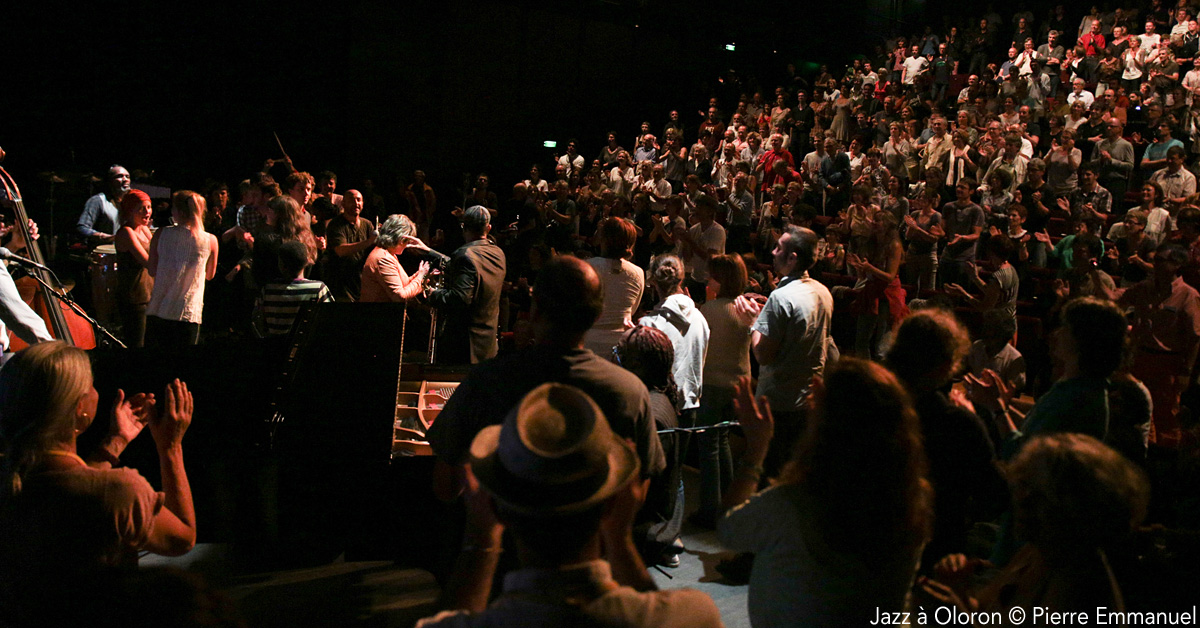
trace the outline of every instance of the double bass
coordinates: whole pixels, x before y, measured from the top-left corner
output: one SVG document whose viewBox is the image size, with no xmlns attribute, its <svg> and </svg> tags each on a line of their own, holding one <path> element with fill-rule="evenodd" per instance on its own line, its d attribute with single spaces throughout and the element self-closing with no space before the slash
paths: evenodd
<svg viewBox="0 0 1200 628">
<path fill-rule="evenodd" d="M 54 274 L 40 268 L 27 269 L 43 281 L 38 281 L 32 277 L 23 277 L 16 280 L 18 289 L 24 301 L 45 321 L 50 332 L 55 338 L 82 349 L 93 349 L 97 346 L 95 331 L 90 323 L 51 293 L 49 286 L 55 286 L 57 290 L 64 291 Z M 45 260 L 37 241 L 33 237 L 29 226 L 30 222 L 17 184 L 4 168 L 0 166 L 0 181 L 14 207 L 16 225 L 13 229 L 19 229 L 27 248 L 27 258 L 45 267 Z M 10 349 L 17 352 L 28 345 L 11 333 Z M 4 153 L 0 149 L 0 160 Z"/>
</svg>

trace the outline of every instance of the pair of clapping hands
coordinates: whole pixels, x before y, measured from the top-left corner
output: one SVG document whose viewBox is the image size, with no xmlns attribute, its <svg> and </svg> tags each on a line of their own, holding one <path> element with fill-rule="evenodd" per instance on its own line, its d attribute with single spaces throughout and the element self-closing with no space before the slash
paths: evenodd
<svg viewBox="0 0 1200 628">
<path fill-rule="evenodd" d="M 103 446 L 114 458 L 119 456 L 126 446 L 136 438 L 144 428 L 149 427 L 154 441 L 160 450 L 179 445 L 191 422 L 193 410 L 193 396 L 183 381 L 175 379 L 165 387 L 161 407 L 153 393 L 140 393 L 127 398 L 123 390 L 118 390 L 112 406 L 112 423 L 110 435 Z"/>
</svg>

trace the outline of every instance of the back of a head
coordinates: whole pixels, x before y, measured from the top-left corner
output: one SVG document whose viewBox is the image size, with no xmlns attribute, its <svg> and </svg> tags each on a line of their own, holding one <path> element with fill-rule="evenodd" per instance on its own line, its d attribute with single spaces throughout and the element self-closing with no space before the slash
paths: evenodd
<svg viewBox="0 0 1200 628">
<path fill-rule="evenodd" d="M 603 307 L 603 295 L 599 278 L 594 269 L 588 264 L 572 256 L 560 255 L 547 262 L 539 274 L 533 292 L 534 303 L 537 309 L 537 316 L 548 324 L 548 333 L 556 339 L 565 340 L 580 336 L 593 326 Z"/>
<path fill-rule="evenodd" d="M 1069 333 L 1078 356 L 1079 369 L 1083 374 L 1106 379 L 1119 367 L 1125 347 L 1128 325 L 1122 311 L 1112 302 L 1092 297 L 1086 297 L 1072 300 L 1063 308 L 1061 316 L 1064 330 Z"/>
<path fill-rule="evenodd" d="M 637 237 L 636 229 L 631 222 L 622 218 L 612 217 L 605 220 L 600 229 L 600 238 L 602 255 L 607 258 L 614 259 L 624 258 L 631 253 Z"/>
<path fill-rule="evenodd" d="M 291 240 L 282 243 L 278 250 L 278 260 L 279 268 L 285 279 L 293 279 L 299 277 L 309 263 L 308 250 L 304 244 L 296 240 Z"/>
<path fill-rule="evenodd" d="M 659 299 L 663 299 L 676 292 L 685 279 L 685 267 L 681 259 L 673 254 L 665 254 L 654 257 L 651 261 L 648 271 L 648 278 L 656 290 Z"/>
<path fill-rule="evenodd" d="M 180 190 L 172 194 L 172 210 L 178 215 L 186 218 L 190 221 L 198 221 L 205 211 L 206 205 L 204 198 L 194 191 L 188 190 Z"/>
<path fill-rule="evenodd" d="M 902 321 L 897 329 L 891 346 L 886 357 L 887 366 L 918 395 L 941 387 L 951 378 L 967 354 L 970 343 L 969 335 L 952 312 L 939 309 L 925 309 L 913 313 Z"/>
<path fill-rule="evenodd" d="M 814 265 L 816 261 L 819 238 L 815 232 L 810 229 L 790 225 L 785 232 L 788 237 L 781 242 L 783 255 L 788 259 L 794 253 L 796 257 L 796 263 L 791 275 L 795 276 L 807 271 Z"/>
<path fill-rule="evenodd" d="M 1091 436 L 1071 433 L 1062 433 L 1036 437 L 1027 442 L 1009 466 L 1009 476 L 1018 533 L 1041 550 L 1056 556 L 1091 555 L 1098 548 L 1105 548 L 1126 538 L 1145 516 L 1149 498 L 1149 485 L 1142 471 L 1118 453 Z"/>
<path fill-rule="evenodd" d="M 486 235 L 487 226 L 490 224 L 490 212 L 485 208 L 478 205 L 470 207 L 463 211 L 462 218 L 462 224 L 464 231 L 479 237 Z"/>
<path fill-rule="evenodd" d="M 883 560 L 896 551 L 914 547 L 925 539 L 931 516 L 930 492 L 925 478 L 926 464 L 919 422 L 910 397 L 894 374 L 875 362 L 844 357 L 826 372 L 822 393 L 796 456 L 780 476 L 781 483 L 798 483 L 816 500 L 821 531 L 831 547 L 858 555 L 867 560 Z"/>
<path fill-rule="evenodd" d="M 31 461 L 30 455 L 37 451 L 49 449 L 55 444 L 71 440 L 76 427 L 71 420 L 71 409 L 92 386 L 92 374 L 89 360 L 86 353 L 61 341 L 54 341 L 34 345 L 14 355 L 0 371 L 0 442 L 5 447 L 4 457 L 0 459 L 6 475 L 17 474 L 10 483 L 0 483 L 0 495 L 18 491 L 20 486 L 19 475 Z"/>
<path fill-rule="evenodd" d="M 674 348 L 666 334 L 656 328 L 639 325 L 624 334 L 614 349 L 614 354 L 622 367 L 638 376 L 648 389 L 666 394 L 673 404 L 678 402 L 678 392 L 673 373 L 674 359 Z"/>
<path fill-rule="evenodd" d="M 712 256 L 707 264 L 710 277 L 719 284 L 719 289 L 716 297 L 721 298 L 735 298 L 744 292 L 748 281 L 748 274 L 746 265 L 741 256 L 736 254 L 727 254 Z"/>
</svg>

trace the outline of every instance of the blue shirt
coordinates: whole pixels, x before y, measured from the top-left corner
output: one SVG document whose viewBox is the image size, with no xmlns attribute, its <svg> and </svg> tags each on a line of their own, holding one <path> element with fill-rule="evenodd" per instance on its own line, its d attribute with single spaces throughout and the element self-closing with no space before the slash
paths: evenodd
<svg viewBox="0 0 1200 628">
<path fill-rule="evenodd" d="M 1142 159 L 1144 161 L 1148 160 L 1155 161 L 1161 160 L 1166 158 L 1167 151 L 1173 146 L 1177 146 L 1184 148 L 1183 143 L 1177 139 L 1173 138 L 1167 142 L 1153 142 L 1146 147 Z"/>
</svg>

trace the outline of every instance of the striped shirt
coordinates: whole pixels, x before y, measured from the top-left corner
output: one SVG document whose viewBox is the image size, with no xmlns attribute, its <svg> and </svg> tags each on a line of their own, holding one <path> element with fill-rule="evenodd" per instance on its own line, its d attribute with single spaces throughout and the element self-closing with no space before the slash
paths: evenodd
<svg viewBox="0 0 1200 628">
<path fill-rule="evenodd" d="M 302 306 L 309 301 L 324 302 L 333 302 L 332 294 L 322 281 L 299 278 L 291 281 L 282 281 L 269 283 L 264 287 L 261 308 L 267 335 L 284 335 L 289 333 Z"/>
</svg>

